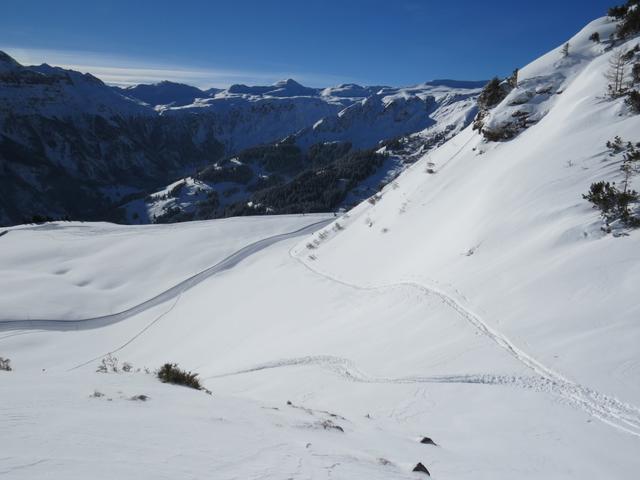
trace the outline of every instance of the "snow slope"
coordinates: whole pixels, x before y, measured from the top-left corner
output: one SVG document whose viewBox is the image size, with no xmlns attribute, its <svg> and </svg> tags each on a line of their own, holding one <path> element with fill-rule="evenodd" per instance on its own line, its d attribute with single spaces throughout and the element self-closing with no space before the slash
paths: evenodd
<svg viewBox="0 0 640 480">
<path fill-rule="evenodd" d="M 406 281 L 441 290 L 499 327 L 518 346 L 525 342 L 534 357 L 574 378 L 589 377 L 593 386 L 630 400 L 638 398 L 640 380 L 634 348 L 640 336 L 639 307 L 635 292 L 640 276 L 637 231 L 619 239 L 600 231 L 601 220 L 582 196 L 594 180 L 620 180 L 619 162 L 609 157 L 604 143 L 618 135 L 631 141 L 638 141 L 640 117 L 627 114 L 623 100 L 605 100 L 607 60 L 617 49 L 605 53 L 587 38 L 594 30 L 607 31 L 612 25 L 604 18 L 591 24 L 570 41 L 578 52 L 580 63 L 563 67 L 554 51 L 522 70 L 521 84 L 548 72 L 564 75 L 563 93 L 556 96 L 542 119 L 510 143 L 486 143 L 469 129 L 414 166 L 399 182 L 400 189 L 388 188 L 376 205 L 365 203 L 351 212 L 344 231 L 314 251 L 318 268 L 360 284 L 383 284 Z M 400 255 L 374 256 L 367 252 L 384 250 L 404 252 Z M 616 344 L 615 351 L 602 353 L 602 345 Z M 618 376 L 617 369 L 627 370 L 634 380 Z M 436 175 L 426 175 L 427 162 L 434 165 Z M 350 262 L 344 262 L 344 251 L 350 251 Z M 616 48 L 629 49 L 636 41 Z"/>
<path fill-rule="evenodd" d="M 631 116 L 622 100 L 607 100 L 605 72 L 611 52 L 587 41 L 594 30 L 604 38 L 612 23 L 600 18 L 571 39 L 577 62 L 565 63 L 557 49 L 521 71 L 523 90 L 536 77 L 562 76 L 561 93 L 546 99 L 538 120 L 509 142 L 489 143 L 470 127 L 408 169 L 376 199 L 362 204 L 306 239 L 288 238 L 247 256 L 228 270 L 209 277 L 176 297 L 123 321 L 97 329 L 61 330 L 52 325 L 40 330 L 0 325 L 0 354 L 13 360 L 14 372 L 0 372 L 3 431 L 13 440 L 4 446 L 0 471 L 13 477 L 117 478 L 426 478 L 410 470 L 420 461 L 436 479 L 635 479 L 640 465 L 640 328 L 638 230 L 615 237 L 602 231 L 598 215 L 581 196 L 595 180 L 619 178 L 619 159 L 609 156 L 604 144 L 616 135 L 639 142 L 640 116 Z M 158 383 L 143 371 L 171 361 L 198 372 L 212 395 Z M 154 258 L 142 258 L 137 270 L 175 266 L 173 237 L 157 235 Z M 101 358 L 110 353 L 142 370 L 129 373 L 95 373 Z M 98 261 L 101 252 L 94 249 L 82 261 L 109 275 L 123 262 Z M 121 228 L 132 256 L 147 246 L 135 227 Z M 3 308 L 16 308 L 39 301 L 42 291 L 31 288 L 29 297 L 3 297 Z M 37 231 L 26 231 L 21 243 L 32 241 L 31 254 L 49 245 Z M 52 264 L 45 260 L 33 263 L 32 272 L 41 273 Z M 75 251 L 94 240 L 89 236 L 78 241 Z M 432 438 L 438 446 L 419 443 L 423 435 Z M 142 393 L 151 397 L 145 402 L 129 399 Z M 492 113 L 497 116 L 510 105 L 506 101 Z M 198 271 L 207 267 L 209 259 L 199 258 Z M 221 221 L 197 224 L 213 230 Z M 58 290 L 61 297 L 74 290 L 67 285 Z M 8 242 L 15 230 L 0 237 Z"/>
<path fill-rule="evenodd" d="M 230 257 L 234 253 L 248 245 L 253 247 L 252 252 L 263 247 L 254 245 L 256 241 L 298 230 L 309 225 L 322 221 L 330 215 L 294 215 L 278 217 L 231 218 L 216 222 L 191 222 L 181 229 L 171 225 L 145 226 L 130 228 L 119 225 L 71 222 L 50 223 L 36 226 L 21 226 L 8 229 L 3 237 L 3 247 L 0 260 L 3 269 L 0 302 L 3 306 L 0 323 L 17 319 L 51 319 L 74 320 L 111 314 L 132 308 Z M 39 291 L 38 302 L 31 301 L 33 290 Z M 117 265 L 117 268 L 104 270 L 107 265 Z M 164 296 L 162 302 L 171 298 Z"/>
</svg>

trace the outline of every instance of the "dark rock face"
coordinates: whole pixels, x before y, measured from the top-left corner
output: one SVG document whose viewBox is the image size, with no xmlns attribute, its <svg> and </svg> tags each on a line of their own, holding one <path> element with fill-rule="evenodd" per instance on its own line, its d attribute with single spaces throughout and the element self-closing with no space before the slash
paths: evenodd
<svg viewBox="0 0 640 480">
<path fill-rule="evenodd" d="M 428 470 L 422 463 L 418 463 L 413 469 L 412 471 L 415 472 L 425 473 L 428 476 L 430 476 L 430 472 Z"/>
<path fill-rule="evenodd" d="M 423 437 L 420 443 L 428 445 L 438 446 L 437 445 L 431 438 L 427 437 Z"/>
</svg>

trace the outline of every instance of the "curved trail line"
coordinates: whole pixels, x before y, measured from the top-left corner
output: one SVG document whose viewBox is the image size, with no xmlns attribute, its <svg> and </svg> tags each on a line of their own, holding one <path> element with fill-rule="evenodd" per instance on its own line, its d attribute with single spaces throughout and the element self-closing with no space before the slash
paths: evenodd
<svg viewBox="0 0 640 480">
<path fill-rule="evenodd" d="M 316 222 L 291 232 L 279 234 L 256 241 L 244 247 L 229 255 L 212 266 L 182 281 L 170 288 L 143 302 L 118 313 L 82 319 L 69 320 L 59 319 L 34 319 L 0 320 L 0 331 L 7 330 L 75 330 L 97 328 L 122 321 L 156 306 L 179 297 L 185 291 L 192 288 L 212 276 L 232 268 L 248 257 L 278 242 L 298 236 L 305 235 L 323 227 L 335 219 L 331 218 Z"/>
<path fill-rule="evenodd" d="M 314 268 L 293 253 L 293 248 L 289 252 L 290 256 L 310 271 L 326 279 L 353 289 L 367 291 L 381 290 L 398 287 L 404 287 L 417 289 L 425 295 L 432 295 L 438 298 L 446 305 L 452 309 L 485 336 L 494 342 L 519 362 L 533 371 L 550 387 L 545 390 L 550 390 L 560 396 L 562 400 L 585 411 L 590 415 L 615 428 L 640 438 L 640 409 L 634 406 L 575 382 L 568 379 L 561 374 L 546 366 L 513 344 L 505 335 L 489 326 L 483 319 L 452 296 L 437 288 L 411 281 L 403 281 L 373 286 L 366 286 L 354 284 L 337 278 Z"/>
<path fill-rule="evenodd" d="M 67 371 L 72 371 L 80 368 L 120 351 L 132 343 L 173 310 L 180 299 L 180 295 L 179 295 L 167 310 L 157 316 L 132 337 L 118 347 L 108 352 L 90 359 L 67 369 Z"/>
<path fill-rule="evenodd" d="M 318 366 L 350 381 L 358 383 L 375 383 L 404 384 L 427 383 L 465 383 L 472 384 L 505 385 L 518 384 L 526 388 L 542 389 L 541 377 L 534 376 L 529 377 L 489 374 L 467 374 L 424 376 L 386 377 L 372 376 L 365 373 L 356 366 L 354 362 L 344 358 L 326 355 L 319 355 L 278 360 L 257 365 L 253 367 L 223 374 L 206 377 L 206 379 L 213 379 L 252 373 L 271 369 L 300 366 Z"/>
</svg>

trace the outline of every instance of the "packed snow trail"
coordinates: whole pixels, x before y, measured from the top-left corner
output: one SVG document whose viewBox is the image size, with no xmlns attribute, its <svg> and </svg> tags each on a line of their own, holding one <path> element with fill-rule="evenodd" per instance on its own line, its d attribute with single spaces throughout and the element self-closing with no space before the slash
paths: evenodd
<svg viewBox="0 0 640 480">
<path fill-rule="evenodd" d="M 207 377 L 207 379 L 213 379 L 246 374 L 272 369 L 299 366 L 318 366 L 349 381 L 357 383 L 388 384 L 415 384 L 432 383 L 494 385 L 513 386 L 534 391 L 554 394 L 564 403 L 581 409 L 607 424 L 635 436 L 640 437 L 640 413 L 636 408 L 582 386 L 572 383 L 561 383 L 540 375 L 528 376 L 482 373 L 423 376 L 385 377 L 367 375 L 350 360 L 333 356 L 321 355 L 278 360 L 236 371 Z"/>
<path fill-rule="evenodd" d="M 479 316 L 450 295 L 437 288 L 412 281 L 403 281 L 373 286 L 359 285 L 342 280 L 314 268 L 295 255 L 292 248 L 288 254 L 311 272 L 331 281 L 354 289 L 366 291 L 379 290 L 398 287 L 406 287 L 420 290 L 425 295 L 433 295 L 439 299 L 477 329 L 480 333 L 494 342 L 519 362 L 536 373 L 548 388 L 543 389 L 551 391 L 561 397 L 563 401 L 580 408 L 601 421 L 611 426 L 640 438 L 640 408 L 626 403 L 565 378 L 563 375 L 546 366 L 516 346 L 504 335 L 491 327 Z M 352 370 L 344 370 L 344 376 L 360 381 L 365 377 L 354 375 Z M 422 377 L 433 383 L 435 377 Z M 499 382 L 464 382 L 468 383 L 501 383 Z M 392 383 L 401 383 L 397 378 Z M 420 377 L 413 377 L 414 381 Z"/>
<path fill-rule="evenodd" d="M 58 319 L 30 319 L 0 320 L 0 330 L 17 330 L 34 329 L 57 330 L 73 330 L 97 328 L 122 321 L 156 306 L 178 297 L 182 293 L 212 276 L 234 267 L 243 260 L 256 253 L 278 242 L 298 236 L 309 234 L 331 222 L 334 219 L 326 219 L 311 224 L 291 232 L 279 234 L 256 241 L 238 250 L 212 266 L 182 281 L 152 298 L 118 313 L 83 319 L 70 320 Z"/>
</svg>

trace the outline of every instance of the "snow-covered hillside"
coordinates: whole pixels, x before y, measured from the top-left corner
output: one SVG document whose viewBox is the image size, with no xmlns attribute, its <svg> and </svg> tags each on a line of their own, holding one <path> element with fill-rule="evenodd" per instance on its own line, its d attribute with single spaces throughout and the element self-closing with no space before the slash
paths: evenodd
<svg viewBox="0 0 640 480">
<path fill-rule="evenodd" d="M 37 217 L 130 221 L 115 214 L 119 205 L 132 198 L 141 199 L 188 174 L 247 148 L 279 141 L 305 130 L 298 140 L 306 150 L 314 143 L 339 140 L 349 142 L 358 148 L 375 146 L 379 141 L 417 132 L 427 127 L 434 129 L 461 129 L 468 123 L 481 82 L 460 82 L 442 81 L 404 89 L 347 85 L 322 89 L 305 87 L 290 79 L 268 86 L 234 85 L 225 90 L 213 89 L 204 91 L 187 85 L 165 82 L 122 89 L 108 86 L 93 76 L 44 64 L 39 66 L 23 66 L 0 51 L 0 186 L 5 194 L 0 197 L 0 224 L 15 224 Z"/>
<path fill-rule="evenodd" d="M 372 147 L 380 140 L 398 137 L 425 130 L 436 125 L 441 128 L 464 128 L 475 114 L 476 98 L 480 89 L 486 82 L 468 83 L 462 88 L 450 87 L 444 80 L 443 83 L 433 82 L 410 88 L 399 89 L 383 88 L 374 94 L 349 106 L 333 117 L 324 118 L 296 135 L 296 140 L 299 144 L 307 146 L 324 141 L 348 141 L 358 147 Z"/>
<path fill-rule="evenodd" d="M 621 98 L 610 98 L 606 74 L 615 55 L 631 51 L 630 62 L 636 62 L 638 37 L 614 44 L 589 40 L 595 31 L 605 40 L 616 26 L 609 17 L 593 21 L 571 39 L 568 57 L 560 47 L 520 70 L 518 86 L 483 119 L 496 126 L 517 108 L 536 120 L 520 126 L 508 141 L 492 142 L 472 126 L 423 156 L 379 194 L 338 218 L 297 217 L 248 218 L 166 226 L 124 227 L 90 224 L 51 224 L 34 229 L 14 228 L 0 236 L 3 251 L 19 250 L 23 260 L 2 259 L 2 311 L 12 311 L 0 324 L 0 356 L 12 360 L 13 372 L 0 371 L 0 394 L 6 437 L 0 471 L 14 477 L 117 478 L 427 478 L 413 468 L 421 462 L 435 479 L 635 479 L 640 468 L 640 301 L 640 230 L 619 225 L 609 231 L 599 214 L 583 196 L 595 181 L 622 182 L 621 156 L 606 145 L 617 136 L 634 145 L 640 141 L 640 118 Z M 212 394 L 157 382 L 152 372 L 167 361 L 196 372 Z M 96 373 L 102 359 L 118 357 L 119 373 Z M 133 315 L 107 316 L 99 326 L 87 317 L 133 307 Z M 211 273 L 173 290 L 168 286 L 198 271 Z M 46 298 L 40 289 L 20 287 L 21 280 L 56 292 L 56 298 Z M 114 289 L 114 294 L 78 294 L 81 288 Z M 637 174 L 630 176 L 628 188 L 639 188 Z M 316 233 L 299 238 L 305 226 Z M 638 204 L 631 202 L 631 215 L 638 215 Z M 267 243 L 253 243 L 263 235 Z"/>
<path fill-rule="evenodd" d="M 294 89 L 291 81 L 281 83 L 284 87 L 271 91 L 267 87 L 243 88 L 232 87 L 227 91 L 217 94 L 215 100 L 198 102 L 198 108 L 204 109 L 204 115 L 216 115 L 221 108 L 242 108 L 266 102 L 273 106 L 280 102 L 318 102 L 320 97 L 330 105 L 349 104 L 336 114 L 324 118 L 286 138 L 285 142 L 295 144 L 299 151 L 295 169 L 288 164 L 284 170 L 266 168 L 250 154 L 255 148 L 243 151 L 209 167 L 223 172 L 240 168 L 248 170 L 246 175 L 230 180 L 233 175 L 217 175 L 215 179 L 208 179 L 199 173 L 176 181 L 144 198 L 138 198 L 127 203 L 123 208 L 127 223 L 151 223 L 161 221 L 183 221 L 195 218 L 212 218 L 226 215 L 230 206 L 236 206 L 241 203 L 263 204 L 266 213 L 280 211 L 279 206 L 265 203 L 257 191 L 292 181 L 304 172 L 315 169 L 320 173 L 326 169 L 327 164 L 316 165 L 313 159 L 305 158 L 305 153 L 313 147 L 332 144 L 349 144 L 353 150 L 376 147 L 390 157 L 344 191 L 344 199 L 332 205 L 323 205 L 324 211 L 350 207 L 377 192 L 381 185 L 388 183 L 423 153 L 429 151 L 454 136 L 471 123 L 477 111 L 476 102 L 482 82 L 435 81 L 414 87 L 397 89 L 382 87 L 372 94 L 370 88 L 348 85 L 310 93 L 297 83 Z M 281 123 L 295 124 L 294 119 L 290 122 L 272 121 L 268 118 L 251 123 L 250 116 L 226 112 L 230 118 L 240 118 L 250 128 L 271 139 Z M 293 95 L 295 92 L 308 93 L 308 97 L 279 97 L 283 90 Z M 246 132 L 243 140 L 256 138 L 253 132 Z M 226 133 L 219 132 L 217 139 L 229 138 Z M 342 181 L 347 185 L 350 179 L 348 175 L 343 175 Z M 215 207 L 211 206 L 210 196 L 215 195 Z M 379 146 L 382 140 L 389 140 L 384 147 Z M 295 108 L 286 108 L 290 116 Z M 172 109 L 173 113 L 184 109 Z M 277 150 L 276 145 L 267 148 Z M 287 160 L 281 155 L 281 163 Z M 299 188 L 311 188 L 307 184 Z"/>
<path fill-rule="evenodd" d="M 217 94 L 220 90 L 215 88 L 205 91 L 193 86 L 167 81 L 163 81 L 156 84 L 142 84 L 123 88 L 121 87 L 111 87 L 116 91 L 123 96 L 139 100 L 147 104 L 155 107 L 174 106 L 180 106 L 192 104 L 199 98 L 203 98 Z"/>
<path fill-rule="evenodd" d="M 467 117 L 474 115 L 475 99 L 485 82 L 434 81 L 413 87 L 401 88 L 377 87 L 363 87 L 356 85 L 341 85 L 333 88 L 317 89 L 305 87 L 289 78 L 272 86 L 249 87 L 242 85 L 236 85 L 217 93 L 211 98 L 198 99 L 194 104 L 178 107 L 160 108 L 164 115 L 182 114 L 186 111 L 208 115 L 218 120 L 217 138 L 224 142 L 231 153 L 253 145 L 272 142 L 294 134 L 298 144 L 305 147 L 321 142 L 338 141 L 348 141 L 358 148 L 374 147 L 379 141 L 418 132 L 438 123 L 457 125 Z"/>
</svg>

